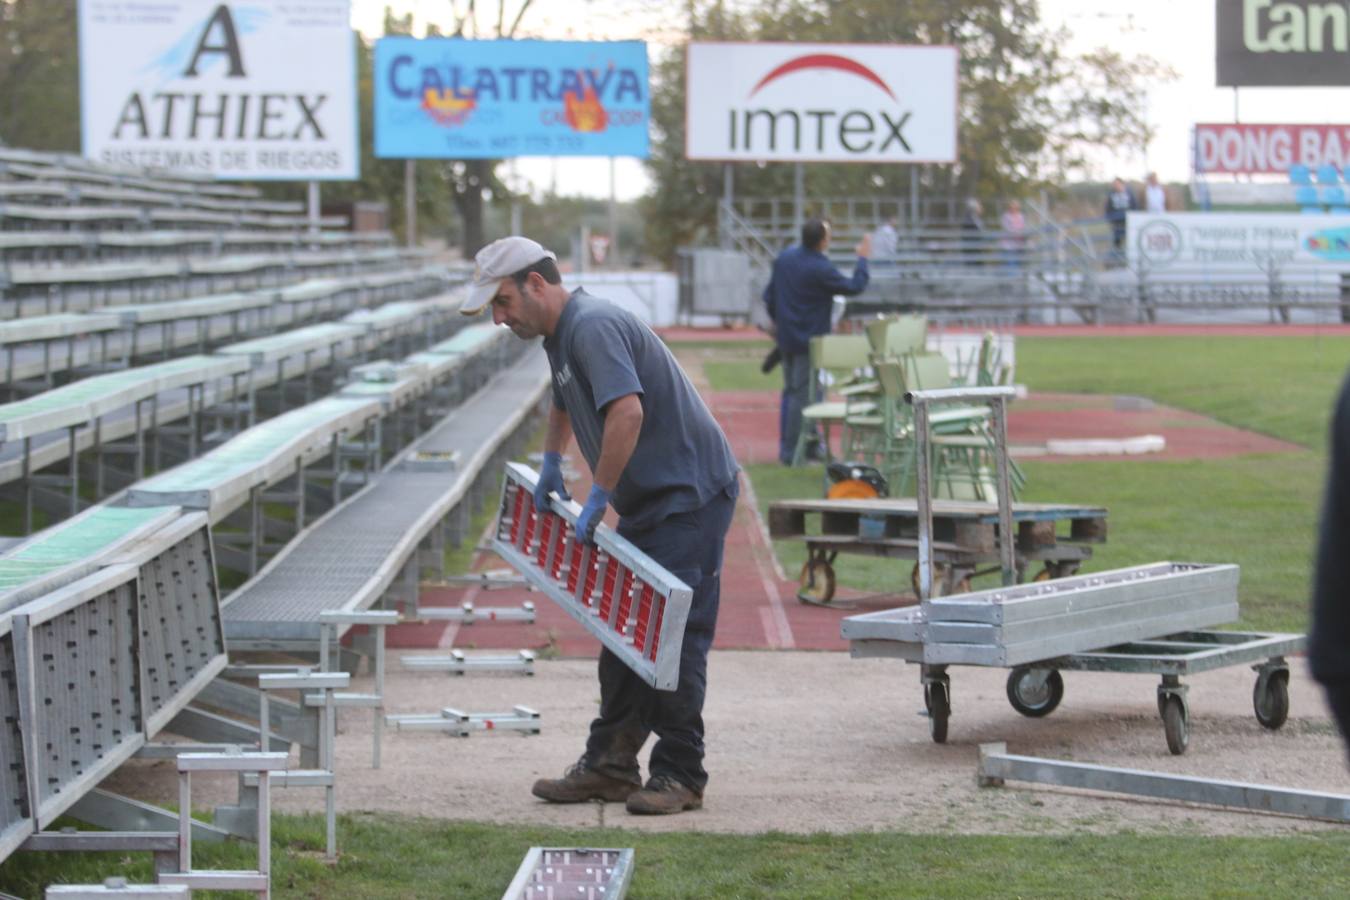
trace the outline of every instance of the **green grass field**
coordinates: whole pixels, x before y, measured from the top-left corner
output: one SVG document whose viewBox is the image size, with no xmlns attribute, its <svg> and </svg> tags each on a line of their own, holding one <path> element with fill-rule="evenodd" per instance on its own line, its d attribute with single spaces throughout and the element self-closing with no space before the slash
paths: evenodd
<svg viewBox="0 0 1350 900">
<path fill-rule="evenodd" d="M 1017 341 L 1017 380 L 1035 391 L 1139 395 L 1302 445 L 1306 451 L 1205 460 L 1110 460 L 1079 462 L 1024 461 L 1021 465 L 1028 476 L 1027 501 L 1105 505 L 1110 511 L 1108 542 L 1094 548 L 1094 558 L 1085 570 L 1113 568 L 1164 559 L 1238 563 L 1242 568 L 1241 601 L 1244 627 L 1299 631 L 1306 630 L 1310 565 L 1325 464 L 1325 430 L 1334 395 L 1350 361 L 1350 337 L 1167 337 L 1115 338 L 1027 338 Z M 908 591 L 908 564 L 841 556 L 835 566 L 840 583 L 870 593 Z M 762 508 L 773 500 L 817 495 L 820 477 L 818 468 L 789 470 L 772 464 L 748 467 Z M 761 376 L 756 360 L 728 359 L 704 366 L 713 387 L 724 390 L 779 389 L 778 375 Z M 796 573 L 806 558 L 800 543 L 781 541 L 774 546 L 787 572 Z"/>
<path fill-rule="evenodd" d="M 500 896 L 529 845 L 632 846 L 638 851 L 631 898 L 1052 897 L 1342 897 L 1350 895 L 1350 833 L 1283 837 L 1215 837 L 1191 834 L 978 837 L 894 832 L 802 836 L 584 831 L 478 825 L 366 815 L 343 816 L 338 827 L 343 859 L 333 868 L 321 862 L 322 824 L 318 817 L 274 816 L 274 894 L 280 898 L 483 898 Z M 1245 626 L 1300 630 L 1306 626 L 1308 569 L 1325 458 L 1323 436 L 1333 395 L 1350 357 L 1350 338 L 1201 338 L 1035 338 L 1018 342 L 1018 379 L 1035 390 L 1143 395 L 1300 444 L 1308 449 L 1290 454 L 1201 461 L 1027 462 L 1028 499 L 1107 505 L 1111 509 L 1109 541 L 1096 549 L 1093 567 L 1103 568 L 1167 558 L 1241 563 Z M 114 874 L 149 880 L 148 856 L 20 854 L 0 865 L 0 892 L 40 898 L 42 886 L 56 881 L 92 883 Z M 779 372 L 764 377 L 757 369 L 767 343 L 684 346 L 706 356 L 705 372 L 716 389 L 780 390 Z M 754 466 L 749 469 L 761 504 L 778 497 L 813 496 L 819 491 L 819 469 Z M 895 592 L 897 563 L 841 557 L 841 581 L 868 590 Z M 252 846 L 196 847 L 199 865 L 234 867 L 250 864 Z M 790 572 L 802 563 L 798 545 L 782 542 L 777 550 Z"/>
<path fill-rule="evenodd" d="M 529 846 L 634 847 L 637 866 L 628 896 L 634 900 L 753 900 L 757 898 L 974 898 L 981 897 L 1132 898 L 1143 897 L 1338 898 L 1350 890 L 1346 864 L 1350 835 L 1340 833 L 1296 838 L 1120 835 L 1051 837 L 920 835 L 885 832 L 838 835 L 716 835 L 695 833 L 648 834 L 620 829 L 569 831 L 357 815 L 339 817 L 341 860 L 333 868 L 322 862 L 322 821 L 317 817 L 274 816 L 273 896 L 279 898 L 342 898 L 382 900 L 500 897 Z M 150 880 L 149 861 L 112 856 L 42 854 L 20 855 L 0 866 L 0 889 L 26 897 L 41 897 L 42 886 L 56 882 L 93 884 L 113 874 L 141 883 Z M 193 850 L 199 867 L 244 867 L 253 864 L 251 845 L 198 846 Z"/>
</svg>

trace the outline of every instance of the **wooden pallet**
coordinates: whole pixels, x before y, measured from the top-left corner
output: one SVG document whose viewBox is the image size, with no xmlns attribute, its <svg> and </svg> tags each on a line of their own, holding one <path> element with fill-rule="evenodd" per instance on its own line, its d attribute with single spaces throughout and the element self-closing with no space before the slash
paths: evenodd
<svg viewBox="0 0 1350 900">
<path fill-rule="evenodd" d="M 899 552 L 883 552 L 875 555 L 906 555 L 903 551 L 918 545 L 918 502 L 910 497 L 866 500 L 790 500 L 771 503 L 768 518 L 770 536 L 776 539 L 806 539 L 809 543 L 851 545 L 874 543 L 880 548 L 891 547 Z M 1018 554 L 1037 559 L 1060 543 L 1087 544 L 1104 543 L 1107 533 L 1107 512 L 1106 508 L 1049 504 L 1013 503 L 1013 510 Z M 997 504 L 965 501 L 933 500 L 932 507 L 934 548 L 955 553 L 968 553 L 980 556 L 998 551 L 998 513 Z"/>
</svg>

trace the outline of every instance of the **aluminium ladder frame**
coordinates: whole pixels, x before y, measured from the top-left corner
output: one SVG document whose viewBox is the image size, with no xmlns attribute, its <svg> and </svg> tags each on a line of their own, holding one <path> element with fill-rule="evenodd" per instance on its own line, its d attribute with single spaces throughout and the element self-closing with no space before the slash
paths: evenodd
<svg viewBox="0 0 1350 900">
<path fill-rule="evenodd" d="M 575 527 L 582 506 L 552 496 L 544 513 L 537 513 L 532 495 L 539 478 L 532 468 L 515 462 L 506 465 L 499 516 L 492 549 L 594 635 L 628 667 L 659 691 L 676 689 L 685 627 L 693 590 L 608 526 L 598 526 L 591 541 L 578 540 Z"/>
</svg>

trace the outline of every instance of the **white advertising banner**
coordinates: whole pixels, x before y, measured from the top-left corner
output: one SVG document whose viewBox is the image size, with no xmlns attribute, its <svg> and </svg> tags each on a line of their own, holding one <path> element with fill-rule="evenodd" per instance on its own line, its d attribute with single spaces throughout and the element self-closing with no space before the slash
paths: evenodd
<svg viewBox="0 0 1350 900">
<path fill-rule="evenodd" d="M 1237 274 L 1256 274 L 1289 267 L 1341 270 L 1350 268 L 1350 216 L 1338 215 L 1179 212 L 1155 214 L 1132 212 L 1127 215 L 1127 257 L 1132 268 L 1158 272 L 1208 270 Z"/>
<path fill-rule="evenodd" d="M 954 47 L 857 44 L 733 43 L 694 42 L 688 46 L 686 65 L 686 158 L 698 160 L 897 162 L 955 162 L 957 155 L 957 51 Z"/>
<path fill-rule="evenodd" d="M 234 180 L 353 180 L 359 177 L 355 44 L 350 22 L 350 0 L 277 0 L 242 2 L 207 0 L 79 0 L 79 28 L 83 155 L 106 164 L 151 167 Z"/>
</svg>

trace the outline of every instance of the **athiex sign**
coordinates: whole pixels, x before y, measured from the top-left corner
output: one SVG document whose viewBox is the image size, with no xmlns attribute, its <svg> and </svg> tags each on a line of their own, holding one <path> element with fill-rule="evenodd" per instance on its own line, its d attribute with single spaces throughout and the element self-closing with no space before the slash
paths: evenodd
<svg viewBox="0 0 1350 900">
<path fill-rule="evenodd" d="M 899 162 L 953 162 L 956 158 L 957 102 L 957 52 L 955 48 L 854 44 L 695 43 L 688 47 L 686 74 L 686 156 L 691 159 L 735 160 Z"/>
<path fill-rule="evenodd" d="M 79 24 L 83 155 L 110 164 L 157 167 L 230 179 L 350 180 L 359 177 L 355 80 L 355 47 L 348 0 L 306 0 L 302 3 L 221 2 L 217 0 L 79 0 Z"/>
<path fill-rule="evenodd" d="M 1350 86 L 1350 2 L 1346 0 L 1216 0 L 1217 85 L 1226 86 Z"/>
</svg>

